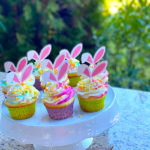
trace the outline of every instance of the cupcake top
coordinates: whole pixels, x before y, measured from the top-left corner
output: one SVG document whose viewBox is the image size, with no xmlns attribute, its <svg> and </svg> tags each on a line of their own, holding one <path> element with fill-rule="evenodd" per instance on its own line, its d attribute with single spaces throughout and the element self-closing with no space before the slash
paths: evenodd
<svg viewBox="0 0 150 150">
<path fill-rule="evenodd" d="M 74 96 L 75 92 L 73 88 L 71 86 L 63 84 L 64 83 L 56 83 L 51 86 L 46 87 L 44 91 L 44 94 L 42 100 L 43 102 L 51 105 L 56 105 L 61 104 L 66 102 L 72 98 Z"/>
<path fill-rule="evenodd" d="M 54 83 L 50 85 L 45 88 L 44 93 L 42 100 L 44 104 L 53 105 L 58 105 L 64 103 L 68 101 L 74 96 L 75 92 L 73 88 L 63 82 L 60 82 L 62 79 L 66 74 L 68 70 L 69 64 L 67 60 L 66 60 L 59 66 L 56 76 L 53 71 L 48 71 L 43 73 L 42 78 L 45 83 L 50 82 L 50 81 Z"/>
<path fill-rule="evenodd" d="M 103 81 L 98 78 L 97 76 L 105 70 L 106 70 L 107 62 L 108 61 L 104 61 L 96 65 L 94 69 L 89 69 L 91 68 L 84 64 L 82 64 L 78 69 L 78 73 L 79 75 L 83 75 L 87 77 L 86 78 L 78 82 L 76 90 L 77 92 L 77 94 L 88 96 L 96 96 L 100 97 L 106 93 L 108 89 L 107 85 L 103 84 Z"/>
<path fill-rule="evenodd" d="M 51 45 L 49 44 L 50 45 L 46 45 L 41 51 L 39 55 L 38 54 L 35 50 L 30 50 L 27 54 L 28 61 L 29 60 L 33 60 L 31 59 L 35 60 L 34 66 L 33 73 L 36 78 L 39 78 L 43 72 L 44 70 L 41 69 L 41 62 L 50 54 L 51 50 Z"/>
<path fill-rule="evenodd" d="M 6 103 L 13 104 L 17 104 L 30 103 L 38 99 L 39 93 L 39 91 L 35 88 L 33 86 L 27 85 L 15 85 L 11 87 L 6 95 Z"/>
<path fill-rule="evenodd" d="M 73 59 L 69 59 L 69 66 L 68 73 L 76 73 L 78 70 L 79 64 L 80 66 L 80 61 L 76 59 L 72 58 Z"/>
<path fill-rule="evenodd" d="M 86 78 L 86 79 L 79 81 L 76 88 L 77 94 L 85 96 L 96 96 L 100 97 L 107 93 L 108 89 L 108 86 L 102 83 L 102 82 L 95 78 L 89 79 L 91 78 Z"/>
<path fill-rule="evenodd" d="M 78 68 L 80 65 L 80 61 L 75 58 L 81 53 L 82 49 L 82 47 L 83 47 L 81 43 L 80 43 L 78 44 L 72 49 L 71 54 L 68 50 L 64 49 L 66 50 L 62 50 L 61 49 L 60 54 L 65 54 L 66 58 L 69 62 L 69 67 L 68 72 L 69 74 L 73 73 L 77 73 L 78 69 Z"/>
</svg>

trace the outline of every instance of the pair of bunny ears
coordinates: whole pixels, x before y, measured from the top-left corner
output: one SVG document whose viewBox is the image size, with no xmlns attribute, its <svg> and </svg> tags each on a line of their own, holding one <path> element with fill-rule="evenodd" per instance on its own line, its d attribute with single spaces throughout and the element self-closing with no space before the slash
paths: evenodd
<svg viewBox="0 0 150 150">
<path fill-rule="evenodd" d="M 5 62 L 4 65 L 5 72 L 10 72 L 8 71 L 17 72 L 21 72 L 27 64 L 27 58 L 28 56 L 28 60 L 34 59 L 34 60 L 38 61 L 42 61 L 50 54 L 51 50 L 51 45 L 49 44 L 50 45 L 46 45 L 41 51 L 39 56 L 36 51 L 32 50 L 27 53 L 27 57 L 25 57 L 21 58 L 17 64 L 17 67 L 15 67 L 14 63 L 10 61 Z"/>
<path fill-rule="evenodd" d="M 101 73 L 106 69 L 107 65 L 107 61 L 102 61 L 101 63 L 97 64 L 93 70 L 91 71 L 89 67 L 87 65 L 83 64 L 79 66 L 78 71 L 78 75 L 84 75 L 90 78 L 96 76 Z"/>
<path fill-rule="evenodd" d="M 67 59 L 76 58 L 81 52 L 83 47 L 82 43 L 77 44 L 72 50 L 71 53 L 67 50 L 65 49 L 61 50 L 60 53 L 61 54 L 65 54 L 65 55 Z"/>
<path fill-rule="evenodd" d="M 25 81 L 29 78 L 33 70 L 33 65 L 31 64 L 29 64 L 22 70 L 21 75 L 20 77 L 16 72 L 11 72 L 6 75 L 6 80 L 9 85 L 13 80 L 16 84 L 20 84 Z"/>
<path fill-rule="evenodd" d="M 53 71 L 45 71 L 42 75 L 42 79 L 44 82 L 45 83 L 49 82 L 50 81 L 54 82 L 58 82 L 64 77 L 68 70 L 69 64 L 67 60 L 63 61 L 63 62 L 59 67 L 57 74 L 56 76 Z"/>
<path fill-rule="evenodd" d="M 93 59 L 92 55 L 90 53 L 86 53 L 82 54 L 81 59 L 82 63 L 88 62 L 90 64 L 95 64 L 96 63 L 104 56 L 105 52 L 105 47 L 104 46 L 100 48 L 99 48 L 95 54 Z"/>
</svg>

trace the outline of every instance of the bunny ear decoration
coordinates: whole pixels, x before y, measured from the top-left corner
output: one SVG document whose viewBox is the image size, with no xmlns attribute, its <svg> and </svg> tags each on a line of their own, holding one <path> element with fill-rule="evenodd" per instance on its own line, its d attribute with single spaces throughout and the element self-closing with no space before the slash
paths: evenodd
<svg viewBox="0 0 150 150">
<path fill-rule="evenodd" d="M 6 75 L 6 80 L 8 85 L 12 83 L 12 81 L 20 84 L 20 79 L 18 75 L 14 72 L 11 72 Z"/>
<path fill-rule="evenodd" d="M 94 63 L 97 63 L 104 55 L 105 51 L 105 47 L 104 46 L 100 48 L 99 48 L 95 54 L 94 57 Z"/>
<path fill-rule="evenodd" d="M 29 64 L 23 69 L 21 77 L 21 82 L 24 82 L 27 78 L 28 80 L 28 78 L 31 74 L 33 70 L 33 65 L 31 64 Z"/>
<path fill-rule="evenodd" d="M 21 72 L 27 64 L 27 58 L 26 57 L 22 57 L 24 58 L 20 59 L 17 65 L 17 72 Z"/>
<path fill-rule="evenodd" d="M 49 69 L 53 70 L 53 66 L 51 61 L 48 59 L 46 59 L 42 61 L 41 64 L 41 69 L 49 68 Z"/>
<path fill-rule="evenodd" d="M 83 46 L 82 43 L 80 43 L 76 45 L 73 49 L 71 53 L 71 57 L 74 58 L 76 58 L 81 52 Z"/>
<path fill-rule="evenodd" d="M 106 69 L 107 65 L 107 61 L 103 61 L 97 65 L 92 72 L 92 75 L 91 76 L 93 77 L 101 73 Z"/>
<path fill-rule="evenodd" d="M 59 68 L 57 75 L 57 79 L 58 81 L 62 79 L 65 74 L 67 73 L 69 65 L 68 61 L 64 61 L 60 67 Z"/>
<path fill-rule="evenodd" d="M 49 44 L 47 45 L 41 50 L 40 55 L 40 61 L 44 60 L 50 53 L 51 51 L 51 45 Z"/>
<path fill-rule="evenodd" d="M 27 55 L 28 60 L 35 59 L 33 60 L 37 61 L 39 60 L 39 56 L 37 52 L 34 50 L 30 50 L 27 54 Z"/>
<path fill-rule="evenodd" d="M 65 54 L 60 54 L 60 55 L 56 57 L 54 64 L 54 68 L 56 69 L 57 68 L 62 64 L 65 59 Z"/>
<path fill-rule="evenodd" d="M 12 71 L 12 72 L 16 72 L 16 68 L 14 64 L 10 61 L 8 61 L 4 63 L 4 66 L 5 72 Z"/>
<path fill-rule="evenodd" d="M 82 65 L 80 65 L 78 69 L 78 75 L 81 75 L 82 74 L 90 78 L 91 76 L 91 72 L 88 66 L 84 64 Z"/>
<path fill-rule="evenodd" d="M 60 54 L 65 54 L 65 57 L 68 59 L 72 58 L 71 57 L 69 51 L 65 49 L 64 49 L 60 51 Z"/>
<path fill-rule="evenodd" d="M 45 84 L 50 81 L 50 77 L 51 71 L 46 71 L 41 75 L 43 76 L 41 76 L 43 81 Z M 55 77 L 55 79 L 56 79 L 56 78 Z"/>
<path fill-rule="evenodd" d="M 81 59 L 82 63 L 88 62 L 88 63 L 92 64 L 93 63 L 93 59 L 91 54 L 89 53 L 84 53 L 83 55 L 82 53 Z"/>
</svg>

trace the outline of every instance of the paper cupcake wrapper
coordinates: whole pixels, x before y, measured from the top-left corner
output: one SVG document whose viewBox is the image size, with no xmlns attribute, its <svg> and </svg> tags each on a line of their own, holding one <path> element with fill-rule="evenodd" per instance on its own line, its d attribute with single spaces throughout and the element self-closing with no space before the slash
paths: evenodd
<svg viewBox="0 0 150 150">
<path fill-rule="evenodd" d="M 61 108 L 56 108 L 58 109 L 52 108 L 50 108 L 46 107 L 48 113 L 50 118 L 56 120 L 60 120 L 65 119 L 69 117 L 73 114 L 73 108 L 74 100 L 72 103 L 65 107 Z"/>
<path fill-rule="evenodd" d="M 35 102 L 26 106 L 13 108 L 7 107 L 9 111 L 11 118 L 15 119 L 16 120 L 21 120 L 26 119 L 32 117 L 35 112 L 36 100 Z"/>
<path fill-rule="evenodd" d="M 77 77 L 69 77 L 69 85 L 72 87 L 76 87 L 78 82 L 81 80 L 80 76 L 75 76 Z"/>
<path fill-rule="evenodd" d="M 41 85 L 40 79 L 35 79 L 35 82 L 34 87 L 40 91 L 42 90 Z"/>
<path fill-rule="evenodd" d="M 99 98 L 93 97 L 93 101 L 90 97 L 90 101 L 88 97 L 86 100 L 81 97 L 78 95 L 78 98 L 81 109 L 86 112 L 96 112 L 104 108 L 105 99 L 106 95 L 102 96 L 104 97 Z"/>
</svg>

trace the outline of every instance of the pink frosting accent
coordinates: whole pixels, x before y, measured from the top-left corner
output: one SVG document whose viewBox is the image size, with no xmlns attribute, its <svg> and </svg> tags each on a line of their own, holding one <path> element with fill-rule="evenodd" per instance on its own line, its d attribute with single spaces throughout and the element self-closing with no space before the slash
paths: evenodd
<svg viewBox="0 0 150 150">
<path fill-rule="evenodd" d="M 63 96 L 64 95 L 68 95 L 68 96 L 55 103 L 51 103 L 47 102 L 45 103 L 52 105 L 57 105 L 68 101 L 68 99 L 69 101 L 71 97 L 72 98 L 75 94 L 75 90 L 70 86 L 68 86 L 68 88 L 63 90 L 62 92 L 57 95 L 57 97 Z M 58 88 L 60 85 L 59 83 L 59 85 Z M 55 94 L 55 96 L 56 96 L 56 95 Z"/>
</svg>

